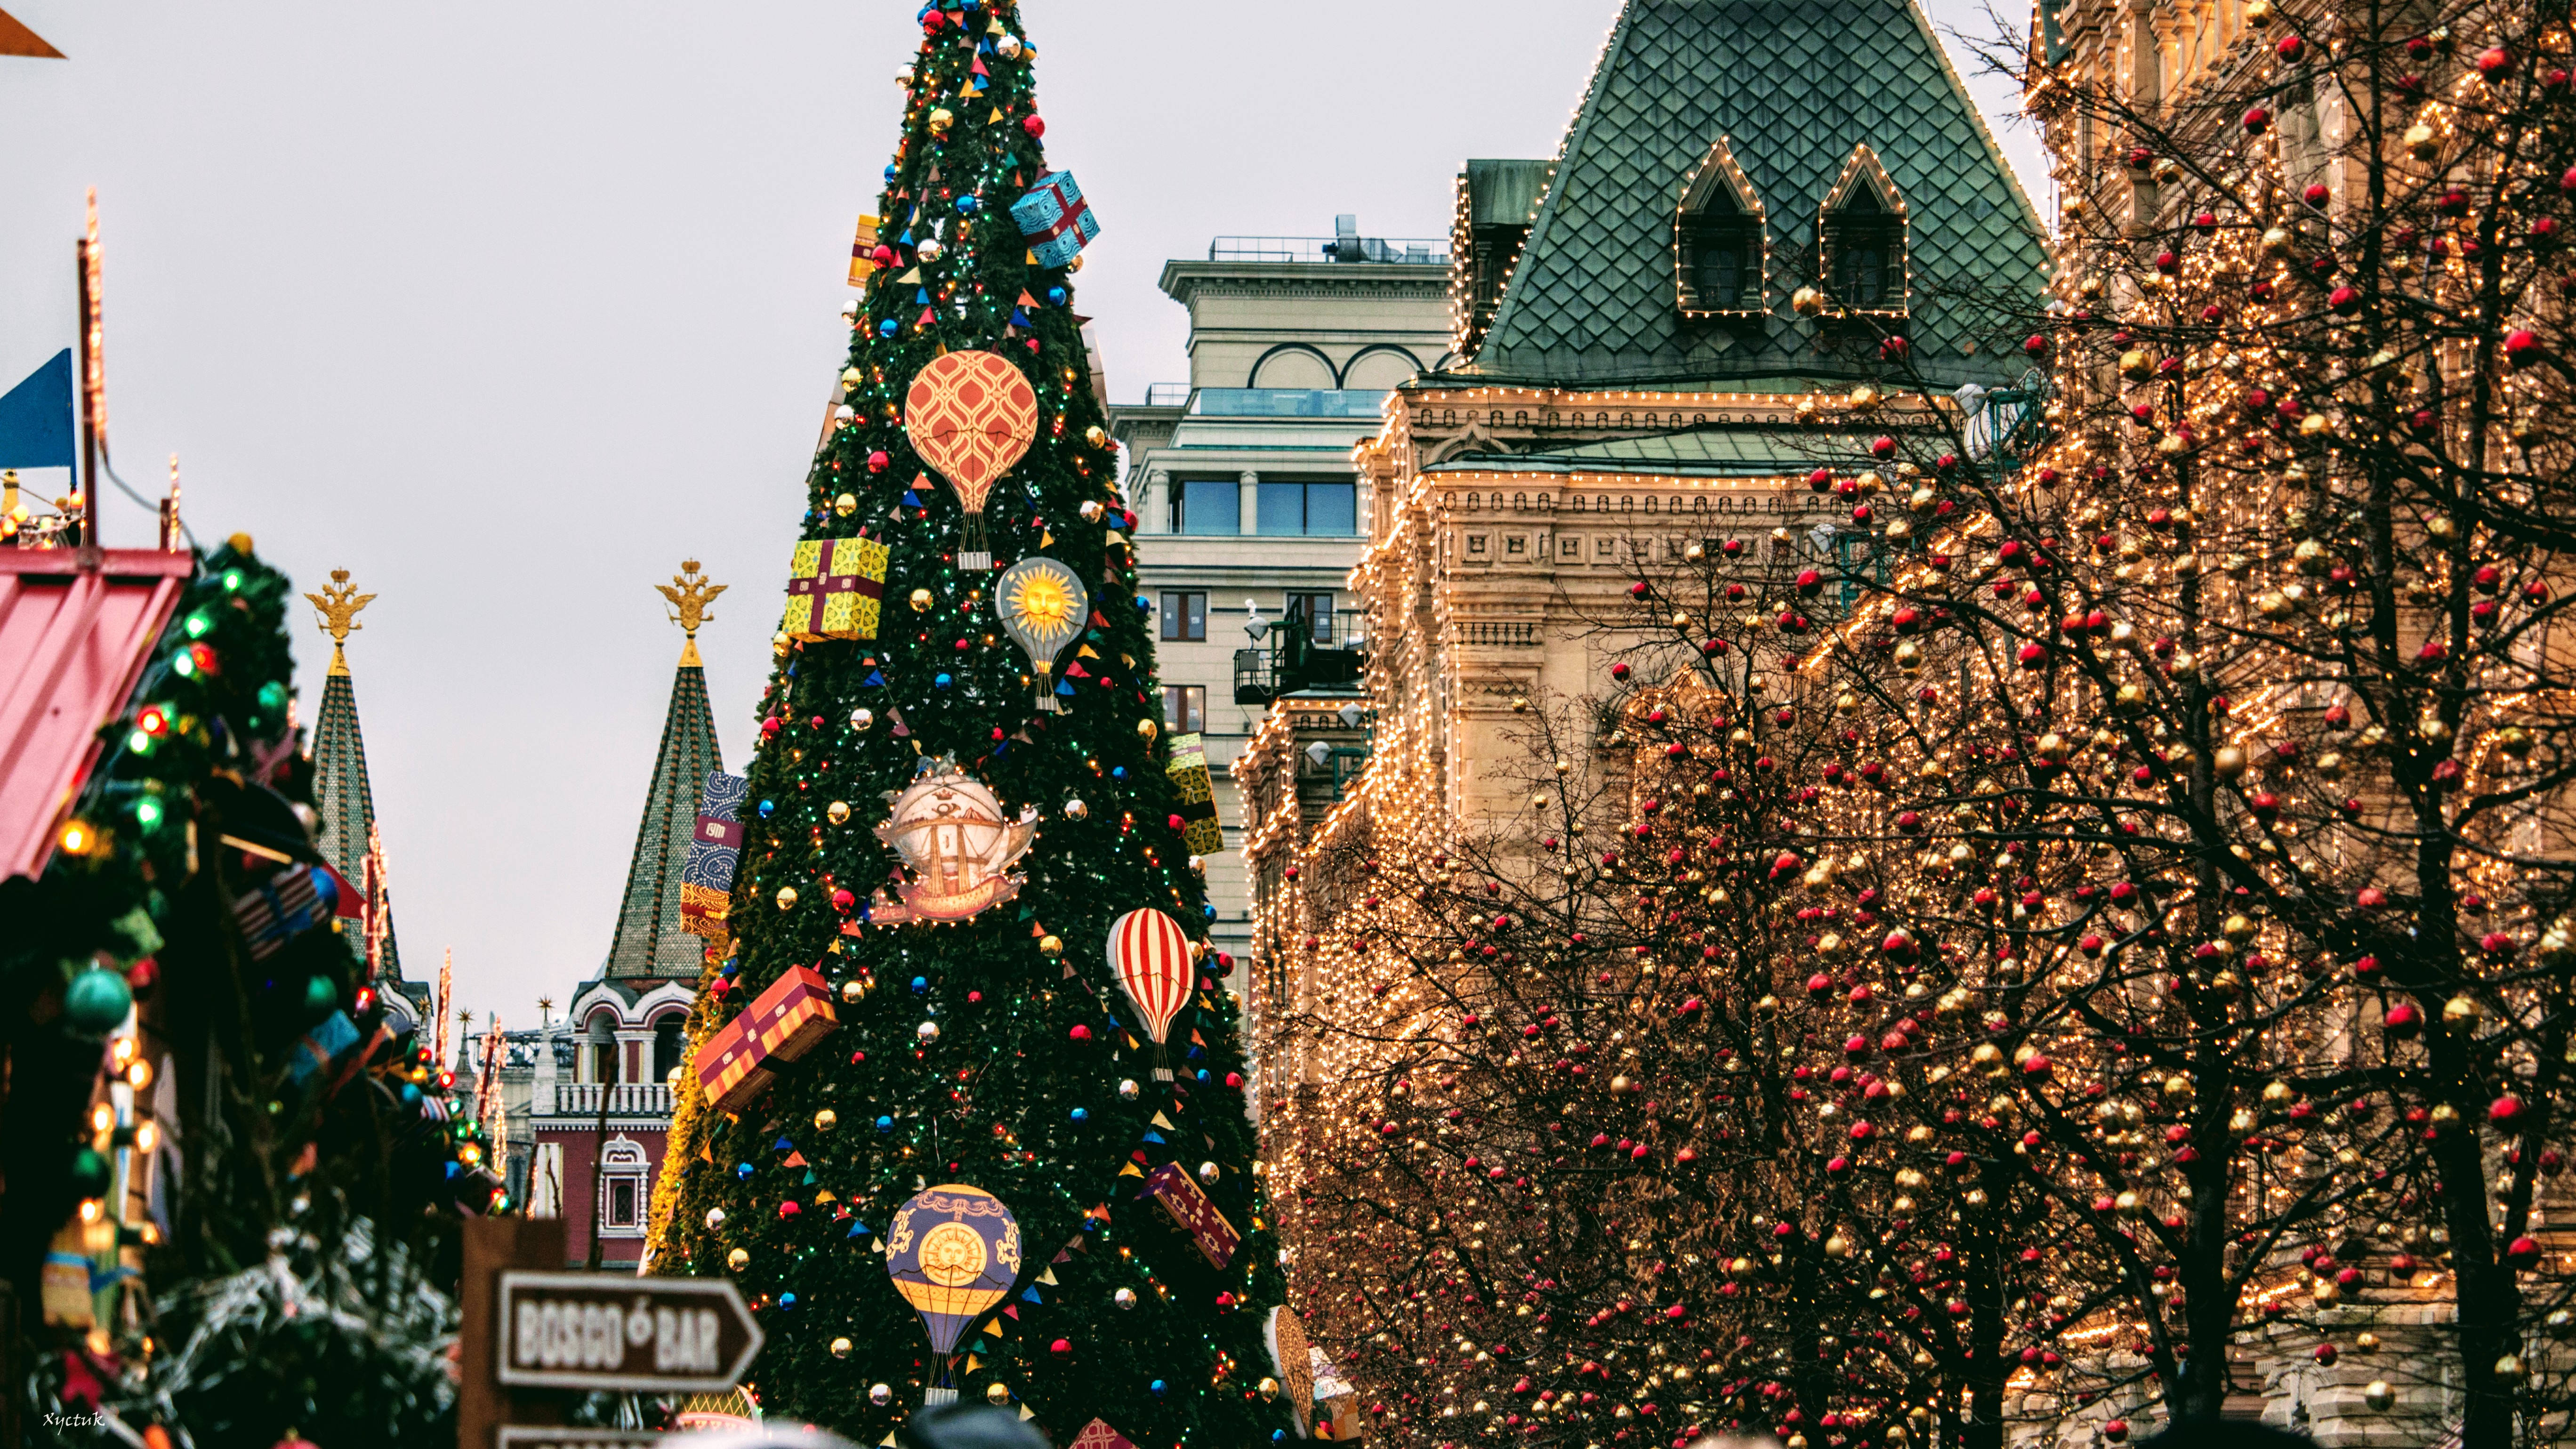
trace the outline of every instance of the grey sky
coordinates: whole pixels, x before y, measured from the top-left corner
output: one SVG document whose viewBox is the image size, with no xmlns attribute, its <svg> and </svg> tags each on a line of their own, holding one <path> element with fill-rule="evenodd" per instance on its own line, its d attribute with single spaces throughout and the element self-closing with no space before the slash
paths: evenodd
<svg viewBox="0 0 2576 1449">
<path fill-rule="evenodd" d="M 734 5 L 461 0 L 426 8 L 316 0 L 0 0 L 70 59 L 0 59 L 0 391 L 73 339 L 72 249 L 85 185 L 100 189 L 112 443 L 127 480 L 156 486 L 177 450 L 199 537 L 244 530 L 305 588 L 341 565 L 378 598 L 350 647 L 407 967 L 425 977 L 455 947 L 459 1004 L 529 1026 L 541 992 L 563 1003 L 606 954 L 680 641 L 651 588 L 690 556 L 732 587 L 701 640 L 727 764 L 744 762 L 809 454 L 847 337 L 838 316 L 853 218 L 872 201 L 900 116 L 892 75 L 914 51 L 913 0 L 748 0 Z M 1445 236 L 1460 159 L 1554 153 L 1618 0 L 1387 0 L 1355 6 L 1204 0 L 1025 0 L 1053 162 L 1076 172 L 1105 226 L 1082 276 L 1081 309 L 1097 317 L 1113 398 L 1185 376 L 1183 312 L 1154 287 L 1161 263 L 1223 234 L 1322 235 L 1347 211 L 1372 235 Z M 111 498 L 107 541 L 146 544 L 149 517 Z M 1976 0 L 1932 0 L 1935 25 L 1986 32 Z M 329 649 L 307 629 L 299 644 L 308 717 Z M 2037 147 L 2026 129 L 1998 130 L 2036 196 Z M 2010 98 L 1951 47 L 1990 118 Z"/>
</svg>

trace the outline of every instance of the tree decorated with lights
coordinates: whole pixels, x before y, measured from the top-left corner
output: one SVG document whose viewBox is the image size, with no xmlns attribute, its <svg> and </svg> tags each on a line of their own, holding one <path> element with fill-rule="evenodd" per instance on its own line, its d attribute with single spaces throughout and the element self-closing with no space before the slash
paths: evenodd
<svg viewBox="0 0 2576 1449">
<path fill-rule="evenodd" d="M 776 672 L 765 694 L 729 924 L 734 952 L 707 974 L 692 1034 L 701 1110 L 673 1138 L 673 1190 L 654 1250 L 661 1271 L 733 1275 L 770 1336 L 752 1383 L 766 1406 L 876 1443 L 919 1405 L 963 1396 L 1019 1406 L 1061 1442 L 1106 1433 L 1139 1445 L 1240 1444 L 1291 1432 L 1264 1333 L 1282 1285 L 1252 1153 L 1228 961 L 1204 947 L 1206 903 L 1191 843 L 1205 795 L 1161 733 L 1155 664 L 1102 413 L 1070 303 L 1073 254 L 1094 229 L 1070 177 L 1047 170 L 1028 43 L 1009 0 L 925 6 L 901 138 L 887 171 L 836 424 L 814 463 Z"/>
</svg>

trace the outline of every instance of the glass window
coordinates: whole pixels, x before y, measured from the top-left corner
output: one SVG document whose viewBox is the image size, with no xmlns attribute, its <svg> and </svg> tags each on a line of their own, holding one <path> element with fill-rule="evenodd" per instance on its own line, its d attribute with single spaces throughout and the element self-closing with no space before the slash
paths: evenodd
<svg viewBox="0 0 2576 1449">
<path fill-rule="evenodd" d="M 1349 536 L 1356 533 L 1355 484 L 1343 482 L 1308 484 L 1306 490 L 1306 534 L 1322 536 Z"/>
<path fill-rule="evenodd" d="M 653 1082 L 667 1081 L 668 1074 L 683 1062 L 685 1054 L 685 1041 L 683 1031 L 683 1018 L 675 1015 L 666 1017 L 656 1024 L 655 1031 Z"/>
<path fill-rule="evenodd" d="M 1293 617 L 1304 617 L 1311 626 L 1311 641 L 1317 645 L 1328 646 L 1332 643 L 1333 631 L 1334 595 L 1329 592 L 1293 592 L 1286 595 L 1286 613 Z"/>
<path fill-rule="evenodd" d="M 619 1080 L 618 1061 L 619 1051 L 618 1044 L 613 1041 L 593 1043 L 593 1064 L 592 1081 L 613 1084 Z"/>
<path fill-rule="evenodd" d="M 1264 535 L 1301 535 L 1307 531 L 1305 513 L 1306 485 L 1296 482 L 1276 482 L 1265 480 L 1258 484 L 1257 532 Z"/>
<path fill-rule="evenodd" d="M 1203 642 L 1206 638 L 1207 595 L 1203 592 L 1166 591 L 1161 594 L 1161 639 L 1166 641 Z"/>
<path fill-rule="evenodd" d="M 1234 535 L 1240 532 L 1240 484 L 1231 480 L 1187 480 L 1175 490 L 1181 512 L 1176 521 L 1176 532 L 1197 535 Z"/>
<path fill-rule="evenodd" d="M 1205 729 L 1206 690 L 1204 686 L 1164 686 L 1164 726 L 1168 733 L 1202 733 Z"/>
<path fill-rule="evenodd" d="M 610 1179 L 608 1187 L 607 1222 L 610 1227 L 631 1227 L 637 1224 L 638 1182 L 629 1176 Z"/>
</svg>

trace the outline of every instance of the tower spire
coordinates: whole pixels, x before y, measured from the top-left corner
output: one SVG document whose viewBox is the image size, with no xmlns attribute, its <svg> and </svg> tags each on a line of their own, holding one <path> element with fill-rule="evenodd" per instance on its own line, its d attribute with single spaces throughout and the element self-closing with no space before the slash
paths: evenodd
<svg viewBox="0 0 2576 1449">
<path fill-rule="evenodd" d="M 706 581 L 696 560 L 687 560 L 671 585 L 656 585 L 673 610 L 669 617 L 689 635 L 678 665 L 613 943 L 602 973 L 609 978 L 674 977 L 694 980 L 702 966 L 703 942 L 681 928 L 683 874 L 706 776 L 720 767 L 720 754 L 694 634 L 707 618 L 706 607 L 726 586 Z"/>
<path fill-rule="evenodd" d="M 364 898 L 358 934 L 345 940 L 371 979 L 386 982 L 412 1003 L 416 1014 L 427 1007 L 426 992 L 403 981 L 391 918 L 386 858 L 373 805 L 368 763 L 344 645 L 349 634 L 364 627 L 355 617 L 377 597 L 358 593 L 346 569 L 335 569 L 323 591 L 304 595 L 318 611 L 317 625 L 335 644 L 312 743 L 312 799 L 319 821 L 315 843 L 326 861 Z"/>
</svg>

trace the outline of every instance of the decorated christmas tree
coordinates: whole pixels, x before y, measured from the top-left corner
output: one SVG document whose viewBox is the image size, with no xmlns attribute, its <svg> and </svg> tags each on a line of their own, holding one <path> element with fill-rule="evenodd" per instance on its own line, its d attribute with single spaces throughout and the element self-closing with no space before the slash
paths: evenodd
<svg viewBox="0 0 2576 1449">
<path fill-rule="evenodd" d="M 865 284 L 835 423 L 815 462 L 747 791 L 724 959 L 706 975 L 684 1085 L 698 1103 L 675 1137 L 655 1245 L 657 1271 L 734 1276 L 769 1334 L 751 1384 L 768 1408 L 879 1443 L 912 1410 L 959 1396 L 1018 1405 L 1060 1444 L 1238 1445 L 1297 1432 L 1273 1342 L 1303 1371 L 1293 1321 L 1272 1321 L 1284 1287 L 1253 1157 L 1229 961 L 1209 949 L 1196 850 L 1216 849 L 1196 740 L 1166 738 L 1130 533 L 1072 299 L 1070 274 L 1095 227 L 1072 177 L 1048 167 L 1028 45 L 1009 0 L 926 7 L 902 136 L 852 270 Z"/>
</svg>

